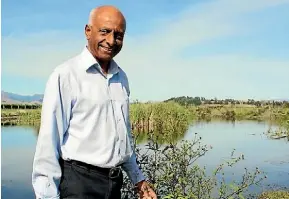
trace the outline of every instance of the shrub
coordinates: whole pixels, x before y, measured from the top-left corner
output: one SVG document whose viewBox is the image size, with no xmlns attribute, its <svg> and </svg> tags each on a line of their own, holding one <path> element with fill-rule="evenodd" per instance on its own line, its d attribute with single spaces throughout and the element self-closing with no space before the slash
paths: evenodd
<svg viewBox="0 0 289 199">
<path fill-rule="evenodd" d="M 272 191 L 270 192 L 265 192 L 260 195 L 258 199 L 289 199 L 289 192 L 283 191 Z"/>
<path fill-rule="evenodd" d="M 159 198 L 174 199 L 188 198 L 189 199 L 227 199 L 238 198 L 243 199 L 246 192 L 250 186 L 258 184 L 265 178 L 258 169 L 250 173 L 246 168 L 244 174 L 240 180 L 229 183 L 225 181 L 225 174 L 224 169 L 227 167 L 232 167 L 244 158 L 242 155 L 238 157 L 233 156 L 227 161 L 217 167 L 210 176 L 208 175 L 205 167 L 201 167 L 197 164 L 197 160 L 206 154 L 210 147 L 201 144 L 201 138 L 196 133 L 193 141 L 183 141 L 179 143 L 171 143 L 163 145 L 158 144 L 153 133 L 150 133 L 148 143 L 145 149 L 141 151 L 136 145 L 136 152 L 138 160 L 138 163 L 144 173 L 150 180 Z M 137 198 L 136 192 L 126 176 L 125 178 L 122 193 L 122 199 L 133 198 Z"/>
</svg>

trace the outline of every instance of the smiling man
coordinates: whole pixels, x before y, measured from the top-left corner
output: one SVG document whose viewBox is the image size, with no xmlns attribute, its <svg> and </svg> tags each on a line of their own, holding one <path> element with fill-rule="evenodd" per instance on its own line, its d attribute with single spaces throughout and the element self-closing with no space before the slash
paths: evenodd
<svg viewBox="0 0 289 199">
<path fill-rule="evenodd" d="M 89 22 L 85 27 L 85 32 L 87 44 L 80 54 L 57 67 L 50 76 L 46 86 L 41 115 L 41 123 L 33 166 L 32 181 L 35 193 L 37 199 L 57 198 L 92 199 L 116 199 L 121 198 L 121 189 L 123 182 L 122 169 L 127 173 L 132 182 L 136 185 L 140 197 L 156 199 L 156 195 L 146 181 L 136 162 L 136 158 L 133 147 L 130 129 L 129 108 L 129 83 L 125 73 L 113 59 L 122 49 L 123 41 L 126 28 L 126 22 L 124 17 L 118 9 L 112 6 L 103 6 L 92 10 L 89 18 Z"/>
</svg>

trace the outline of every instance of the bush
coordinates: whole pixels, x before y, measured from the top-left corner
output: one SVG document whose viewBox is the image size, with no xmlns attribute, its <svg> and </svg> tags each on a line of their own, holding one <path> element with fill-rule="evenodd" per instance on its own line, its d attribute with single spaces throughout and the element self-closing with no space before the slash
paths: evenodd
<svg viewBox="0 0 289 199">
<path fill-rule="evenodd" d="M 258 199 L 289 199 L 289 192 L 281 191 L 273 191 L 271 192 L 265 192 L 260 195 Z"/>
<path fill-rule="evenodd" d="M 210 147 L 201 144 L 201 138 L 196 133 L 193 141 L 183 141 L 178 144 L 174 143 L 171 143 L 163 145 L 158 144 L 153 133 L 149 133 L 149 140 L 145 150 L 140 150 L 136 145 L 136 152 L 139 165 L 144 173 L 150 180 L 159 198 L 174 199 L 218 199 L 227 199 L 238 198 L 243 199 L 246 192 L 250 186 L 259 184 L 264 178 L 257 167 L 255 171 L 251 172 L 245 169 L 245 172 L 241 179 L 229 183 L 225 181 L 225 174 L 224 169 L 227 167 L 232 167 L 244 158 L 243 156 L 237 157 L 232 156 L 229 160 L 218 166 L 211 175 L 208 175 L 205 169 L 201 167 L 197 164 L 197 160 L 206 154 Z M 137 198 L 134 188 L 126 176 L 125 178 L 122 193 L 122 199 L 133 198 Z"/>
</svg>

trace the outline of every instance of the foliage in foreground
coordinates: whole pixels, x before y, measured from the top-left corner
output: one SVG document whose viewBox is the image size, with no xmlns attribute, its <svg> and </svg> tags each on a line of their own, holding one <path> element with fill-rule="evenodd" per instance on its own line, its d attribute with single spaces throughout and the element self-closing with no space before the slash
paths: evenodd
<svg viewBox="0 0 289 199">
<path fill-rule="evenodd" d="M 265 192 L 260 195 L 258 199 L 289 199 L 289 192 L 283 191 L 273 191 L 271 192 Z"/>
<path fill-rule="evenodd" d="M 210 176 L 206 171 L 206 168 L 198 165 L 198 159 L 205 155 L 210 148 L 201 144 L 201 138 L 196 134 L 194 139 L 192 142 L 184 141 L 178 144 L 169 144 L 161 146 L 154 141 L 154 137 L 152 134 L 144 151 L 136 147 L 136 151 L 139 164 L 145 174 L 151 181 L 157 193 L 159 198 L 174 199 L 229 199 L 238 198 L 243 199 L 249 187 L 257 185 L 265 178 L 257 168 L 251 172 L 245 169 L 242 178 L 229 182 L 226 181 L 225 171 L 227 167 L 232 167 L 243 159 L 243 155 L 237 156 L 233 156 L 215 169 Z M 125 179 L 122 195 L 123 193 L 123 199 L 128 198 L 136 198 L 134 190 L 127 177 Z"/>
<path fill-rule="evenodd" d="M 198 161 L 211 147 L 201 144 L 201 138 L 196 133 L 193 140 L 189 141 L 181 141 L 175 142 L 173 136 L 182 135 L 187 130 L 190 117 L 188 108 L 184 110 L 184 107 L 173 103 L 169 106 L 163 104 L 155 104 L 153 109 L 148 108 L 153 106 L 139 105 L 140 110 L 132 110 L 132 118 L 138 122 L 149 117 L 153 118 L 152 130 L 148 131 L 148 141 L 146 147 L 141 149 L 135 142 L 135 147 L 139 166 L 151 182 L 159 198 L 174 199 L 229 199 L 238 198 L 243 199 L 249 187 L 260 184 L 259 183 L 265 178 L 257 168 L 253 171 L 244 170 L 244 174 L 240 179 L 236 179 L 228 182 L 225 170 L 229 167 L 233 167 L 245 157 L 243 155 L 237 156 L 232 155 L 228 160 L 221 164 L 209 175 L 205 167 L 199 166 Z M 124 186 L 122 192 L 122 198 L 137 198 L 134 188 L 126 177 L 124 181 Z M 144 132 L 134 132 L 135 140 L 137 140 L 137 136 L 142 135 Z"/>
</svg>

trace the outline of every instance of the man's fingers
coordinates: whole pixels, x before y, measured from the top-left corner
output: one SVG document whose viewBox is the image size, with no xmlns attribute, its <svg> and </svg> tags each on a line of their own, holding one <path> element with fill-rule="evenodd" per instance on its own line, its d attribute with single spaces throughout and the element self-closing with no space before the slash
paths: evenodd
<svg viewBox="0 0 289 199">
<path fill-rule="evenodd" d="M 144 191 L 141 196 L 140 198 L 143 199 L 157 199 L 157 197 L 155 193 L 152 189 L 147 190 L 149 191 Z"/>
<path fill-rule="evenodd" d="M 152 198 L 149 193 L 148 191 L 142 191 L 141 196 L 140 194 L 140 199 L 152 199 Z"/>
<path fill-rule="evenodd" d="M 157 199 L 157 197 L 155 193 L 152 189 L 149 189 L 149 194 L 152 199 Z"/>
<path fill-rule="evenodd" d="M 157 197 L 153 189 L 145 182 L 139 186 L 139 198 L 142 199 L 157 199 Z"/>
<path fill-rule="evenodd" d="M 144 191 L 144 195 L 143 193 L 144 198 L 149 198 L 150 196 L 150 195 L 148 191 Z"/>
<path fill-rule="evenodd" d="M 153 199 L 157 199 L 157 197 L 155 193 L 153 191 L 150 195 L 151 198 Z"/>
</svg>

